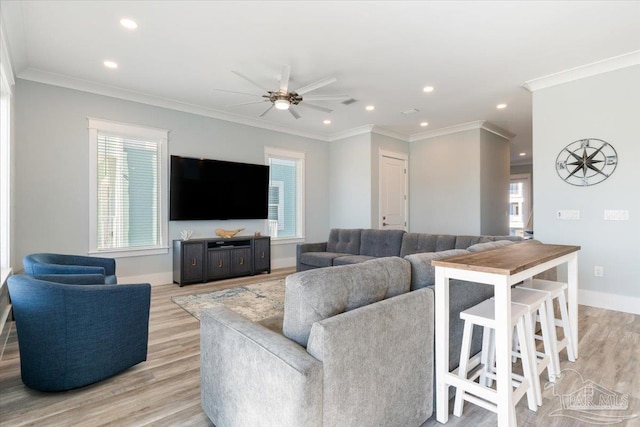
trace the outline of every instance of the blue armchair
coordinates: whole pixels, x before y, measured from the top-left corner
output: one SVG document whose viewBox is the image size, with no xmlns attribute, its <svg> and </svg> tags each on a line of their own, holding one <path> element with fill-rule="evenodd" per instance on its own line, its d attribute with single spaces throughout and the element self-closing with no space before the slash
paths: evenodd
<svg viewBox="0 0 640 427">
<path fill-rule="evenodd" d="M 23 262 L 25 273 L 30 275 L 57 274 L 64 275 L 87 274 L 101 274 L 105 277 L 102 283 L 113 284 L 117 284 L 115 259 L 109 258 L 105 258 L 84 256 L 47 253 L 36 253 L 24 257 Z"/>
<path fill-rule="evenodd" d="M 117 285 L 89 284 L 97 279 L 95 275 L 82 275 L 83 279 L 62 275 L 39 276 L 17 275 L 8 278 L 9 294 L 12 302 L 18 337 L 22 380 L 25 385 L 33 389 L 43 391 L 62 391 L 84 386 L 105 379 L 146 360 L 147 353 L 149 312 L 150 306 L 150 284 Z M 73 280 L 74 284 L 57 283 L 52 280 L 61 281 Z"/>
</svg>

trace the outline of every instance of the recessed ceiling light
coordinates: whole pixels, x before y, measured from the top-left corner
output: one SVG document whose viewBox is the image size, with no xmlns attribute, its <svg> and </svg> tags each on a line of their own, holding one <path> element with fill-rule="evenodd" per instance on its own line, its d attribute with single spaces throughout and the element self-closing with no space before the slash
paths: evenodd
<svg viewBox="0 0 640 427">
<path fill-rule="evenodd" d="M 124 27 L 130 30 L 134 30 L 138 27 L 137 23 L 133 20 L 129 18 L 123 18 L 120 20 L 120 24 Z"/>
<path fill-rule="evenodd" d="M 428 122 L 421 122 L 420 125 L 421 127 L 425 127 L 428 126 Z"/>
<path fill-rule="evenodd" d="M 118 68 L 118 64 L 116 62 L 108 60 L 107 60 L 103 63 L 105 67 L 112 69 L 116 69 Z"/>
<path fill-rule="evenodd" d="M 368 111 L 373 111 L 375 108 L 376 107 L 372 105 L 368 105 L 364 108 Z"/>
<path fill-rule="evenodd" d="M 426 86 L 423 88 L 423 92 L 428 93 L 432 92 L 434 91 L 434 87 L 432 86 Z"/>
<path fill-rule="evenodd" d="M 507 106 L 507 104 L 502 103 L 500 104 L 499 104 L 495 107 L 498 109 L 505 109 Z"/>
<path fill-rule="evenodd" d="M 520 154 L 519 152 L 519 156 L 526 156 L 526 153 L 525 152 L 521 152 Z"/>
<path fill-rule="evenodd" d="M 331 120 L 327 119 L 322 122 L 326 125 L 327 125 L 331 124 Z"/>
</svg>

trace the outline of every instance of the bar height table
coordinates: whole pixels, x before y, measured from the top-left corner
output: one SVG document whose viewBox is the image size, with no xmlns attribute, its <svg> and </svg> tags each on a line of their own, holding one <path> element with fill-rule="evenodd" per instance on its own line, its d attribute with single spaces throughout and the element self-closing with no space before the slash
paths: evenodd
<svg viewBox="0 0 640 427">
<path fill-rule="evenodd" d="M 515 414 L 513 410 L 511 345 L 513 332 L 510 327 L 511 309 L 511 287 L 515 284 L 531 278 L 535 275 L 562 264 L 566 263 L 568 271 L 568 310 L 572 328 L 573 342 L 578 344 L 578 306 L 577 301 L 578 279 L 578 256 L 579 246 L 539 244 L 527 242 L 505 246 L 500 248 L 432 261 L 435 271 L 435 319 L 436 361 L 436 420 L 445 424 L 448 420 L 448 392 L 450 386 L 462 387 L 471 392 L 478 392 L 481 386 L 468 380 L 463 379 L 448 371 L 450 357 L 449 352 L 449 279 L 456 279 L 492 285 L 495 287 L 496 355 L 496 395 L 498 427 L 515 426 Z M 574 357 L 578 357 L 577 345 Z"/>
</svg>

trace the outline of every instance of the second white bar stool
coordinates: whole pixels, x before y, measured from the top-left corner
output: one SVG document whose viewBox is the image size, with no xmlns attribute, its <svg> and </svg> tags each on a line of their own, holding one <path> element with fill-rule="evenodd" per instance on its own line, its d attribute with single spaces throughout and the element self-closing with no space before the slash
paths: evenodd
<svg viewBox="0 0 640 427">
<path fill-rule="evenodd" d="M 578 344 L 573 342 L 572 337 L 572 330 L 577 325 L 572 325 L 568 313 L 567 302 L 565 292 L 568 287 L 567 283 L 540 279 L 534 279 L 517 286 L 517 288 L 528 289 L 547 293 L 549 296 L 548 310 L 549 314 L 549 322 L 553 327 L 555 332 L 555 326 L 562 327 L 564 335 L 563 339 L 557 341 L 555 346 L 558 353 L 566 348 L 569 361 L 574 362 L 575 360 L 576 349 Z M 555 318 L 555 311 L 553 307 L 553 300 L 557 299 L 560 310 L 560 319 Z M 559 361 L 556 359 L 557 366 L 554 367 L 559 376 L 560 370 Z"/>
</svg>

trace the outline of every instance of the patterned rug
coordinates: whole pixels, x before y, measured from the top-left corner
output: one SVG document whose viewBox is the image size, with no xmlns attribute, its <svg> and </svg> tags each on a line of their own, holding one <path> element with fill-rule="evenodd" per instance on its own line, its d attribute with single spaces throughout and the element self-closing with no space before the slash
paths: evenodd
<svg viewBox="0 0 640 427">
<path fill-rule="evenodd" d="M 282 327 L 284 304 L 284 279 L 232 288 L 215 292 L 183 296 L 171 297 L 172 301 L 199 320 L 201 311 L 216 305 L 223 305 L 250 320 L 261 324 L 266 327 L 281 333 Z"/>
</svg>

